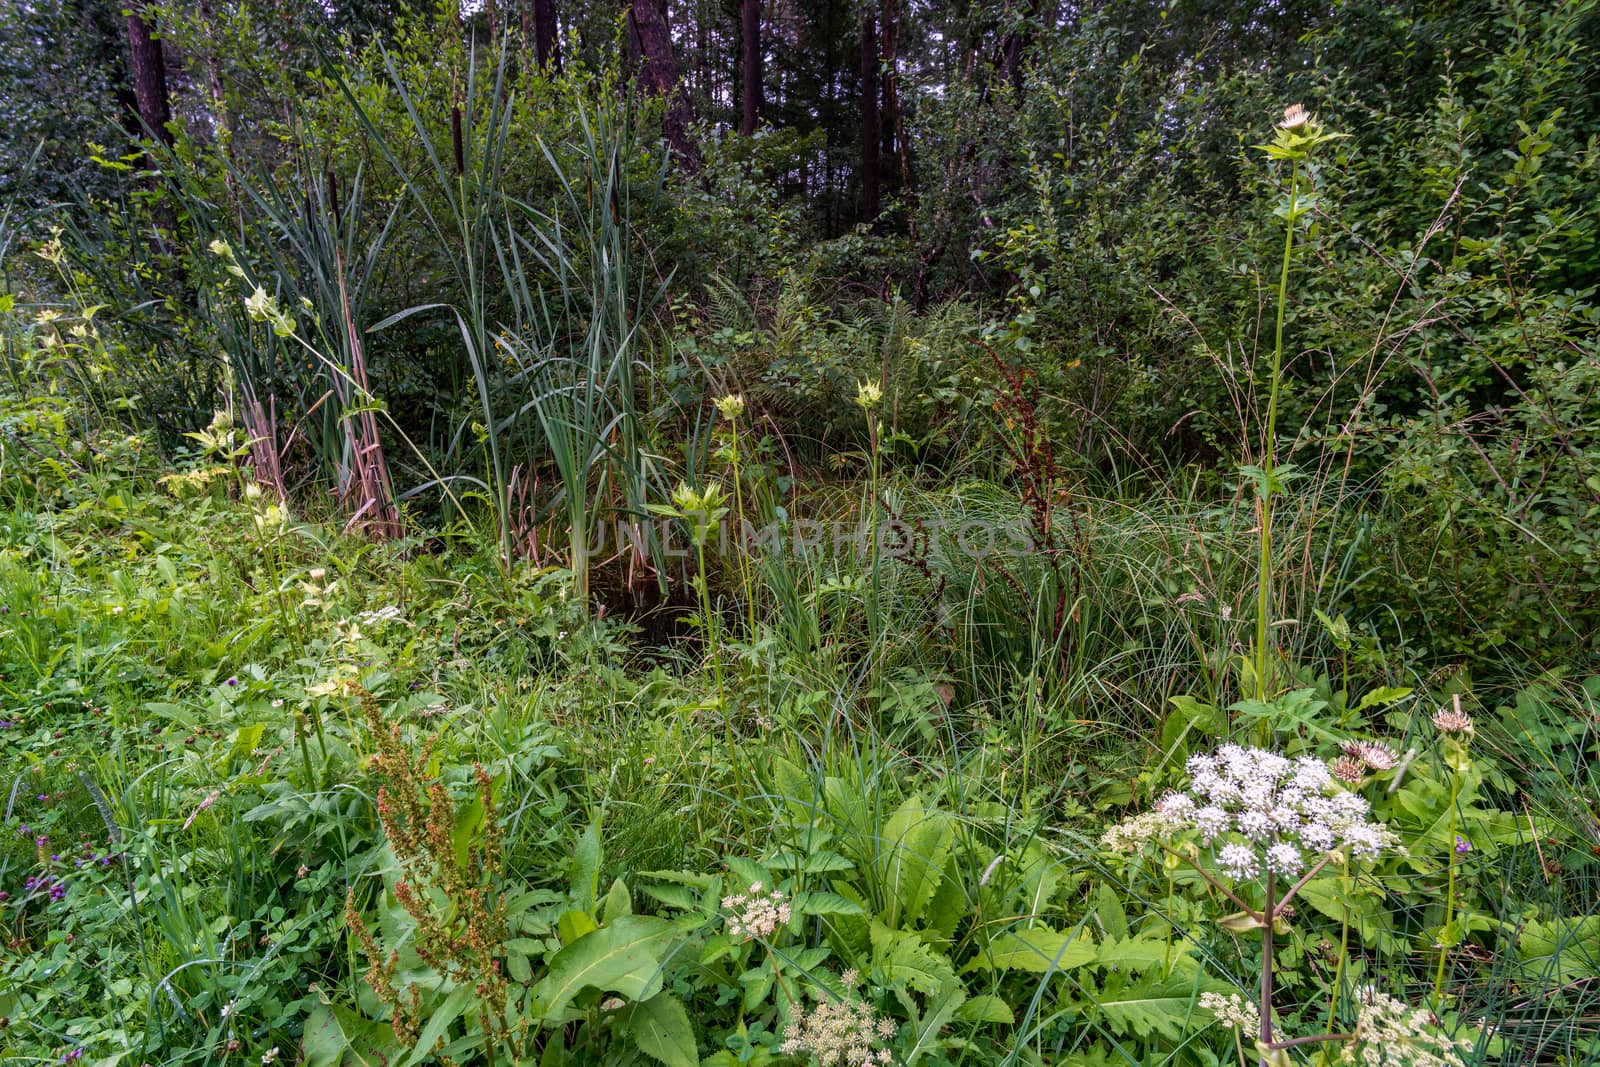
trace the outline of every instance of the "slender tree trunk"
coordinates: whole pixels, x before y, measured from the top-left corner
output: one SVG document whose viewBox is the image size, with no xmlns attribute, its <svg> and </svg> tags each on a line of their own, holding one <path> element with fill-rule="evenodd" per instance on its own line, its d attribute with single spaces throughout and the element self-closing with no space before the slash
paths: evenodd
<svg viewBox="0 0 1600 1067">
<path fill-rule="evenodd" d="M 145 6 L 142 0 L 134 0 L 128 9 L 127 26 L 131 57 L 131 69 L 136 104 L 140 120 L 158 137 L 170 145 L 173 139 L 168 126 L 171 116 L 168 88 L 161 42 L 154 37 L 154 25 L 144 17 Z"/>
<path fill-rule="evenodd" d="M 558 23 L 556 0 L 526 0 L 524 15 L 525 35 L 531 7 L 531 31 L 536 60 L 541 71 L 561 70 Z"/>
<path fill-rule="evenodd" d="M 742 75 L 743 83 L 740 133 L 746 136 L 753 135 L 756 129 L 762 104 L 763 90 L 763 59 L 761 37 L 761 0 L 741 0 L 741 12 L 743 47 Z"/>
<path fill-rule="evenodd" d="M 863 11 L 861 28 L 860 61 L 861 205 L 861 220 L 870 223 L 876 220 L 881 211 L 879 178 L 881 141 L 878 77 L 879 56 L 876 17 L 869 7 Z"/>
<path fill-rule="evenodd" d="M 636 43 L 641 60 L 638 78 L 644 90 L 667 97 L 667 107 L 663 125 L 666 138 L 681 168 L 692 173 L 700 169 L 701 157 L 689 134 L 690 116 L 689 102 L 679 82 L 679 72 L 670 30 L 666 0 L 634 0 L 629 9 L 630 36 Z"/>
<path fill-rule="evenodd" d="M 883 123 L 887 142 L 899 163 L 898 189 L 909 190 L 911 184 L 910 161 L 904 126 L 904 118 L 898 94 L 898 44 L 900 21 L 896 0 L 884 0 L 881 28 Z"/>
<path fill-rule="evenodd" d="M 1002 77 L 1011 83 L 1020 101 L 1024 91 L 1023 68 L 1023 58 L 1031 43 L 1031 25 L 1038 20 L 1041 10 L 1040 0 L 1029 0 L 1026 7 L 1025 23 L 1008 34 L 1003 44 L 1000 64 Z"/>
</svg>

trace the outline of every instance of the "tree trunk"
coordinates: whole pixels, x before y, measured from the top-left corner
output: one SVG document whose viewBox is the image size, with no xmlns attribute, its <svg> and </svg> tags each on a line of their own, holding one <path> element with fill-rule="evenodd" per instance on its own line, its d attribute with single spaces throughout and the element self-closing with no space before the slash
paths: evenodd
<svg viewBox="0 0 1600 1067">
<path fill-rule="evenodd" d="M 532 35 L 536 59 L 540 69 L 561 71 L 556 4 L 555 0 L 528 0 L 532 10 Z"/>
<path fill-rule="evenodd" d="M 1026 52 L 1031 44 L 1031 27 L 1040 17 L 1041 5 L 1039 0 L 1028 0 L 1023 24 L 1014 28 L 1003 41 L 1000 63 L 1002 77 L 1011 83 L 1020 103 L 1024 92 L 1023 61 Z"/>
<path fill-rule="evenodd" d="M 666 0 L 634 0 L 629 9 L 631 36 L 636 43 L 642 60 L 638 75 L 639 82 L 647 91 L 667 97 L 664 133 L 680 167 L 692 173 L 700 170 L 700 155 L 689 134 L 690 116 L 689 102 L 679 83 L 679 72 L 670 30 Z"/>
<path fill-rule="evenodd" d="M 763 59 L 761 39 L 761 0 L 741 0 L 741 9 L 743 48 L 742 77 L 742 109 L 740 133 L 746 136 L 753 135 L 756 129 L 762 104 L 763 88 Z"/>
<path fill-rule="evenodd" d="M 128 10 L 127 27 L 131 56 L 131 70 L 138 116 L 149 130 L 169 145 L 174 139 L 168 127 L 171 117 L 167 80 L 161 43 L 153 37 L 154 25 L 144 17 L 144 3 L 132 2 Z"/>
<path fill-rule="evenodd" d="M 861 220 L 870 223 L 876 220 L 881 210 L 879 181 L 881 128 L 879 110 L 877 25 L 875 15 L 867 7 L 862 16 L 860 52 L 861 168 Z"/>
</svg>

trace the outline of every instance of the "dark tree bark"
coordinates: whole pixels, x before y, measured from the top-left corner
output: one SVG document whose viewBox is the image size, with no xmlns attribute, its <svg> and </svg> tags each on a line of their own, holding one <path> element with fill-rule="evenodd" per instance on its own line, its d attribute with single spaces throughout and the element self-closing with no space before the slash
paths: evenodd
<svg viewBox="0 0 1600 1067">
<path fill-rule="evenodd" d="M 144 17 L 144 4 L 139 0 L 130 4 L 127 25 L 131 57 L 131 71 L 138 116 L 148 128 L 169 145 L 173 139 L 168 126 L 171 116 L 168 88 L 161 43 L 154 38 L 154 25 Z"/>
<path fill-rule="evenodd" d="M 743 44 L 742 67 L 742 105 L 740 133 L 746 136 L 754 135 L 763 101 L 763 59 L 761 37 L 761 0 L 741 0 L 742 40 Z"/>
<path fill-rule="evenodd" d="M 869 6 L 862 12 L 859 79 L 860 83 L 861 183 L 861 221 L 875 222 L 881 210 L 879 178 L 881 139 L 878 78 L 879 56 L 876 18 Z"/>
<path fill-rule="evenodd" d="M 531 8 L 531 37 L 539 69 L 547 71 L 561 69 L 556 4 L 555 0 L 527 0 L 524 12 L 524 34 L 529 35 L 528 18 Z"/>
<path fill-rule="evenodd" d="M 630 35 L 638 50 L 641 61 L 637 79 L 646 91 L 667 97 L 667 107 L 663 125 L 666 138 L 680 167 L 691 172 L 697 172 L 701 165 L 700 155 L 689 134 L 690 116 L 689 102 L 679 82 L 679 70 L 672 42 L 666 0 L 634 0 L 629 9 Z"/>
<path fill-rule="evenodd" d="M 1031 28 L 1039 19 L 1041 8 L 1040 0 L 1030 0 L 1026 5 L 1023 24 L 1013 29 L 1003 41 L 999 65 L 1002 77 L 1011 84 L 1020 102 L 1024 92 L 1023 59 L 1032 42 Z"/>
<path fill-rule="evenodd" d="M 886 143 L 892 155 L 899 163 L 898 189 L 909 190 L 911 186 L 909 147 L 905 135 L 903 114 L 898 93 L 898 48 L 900 17 L 896 0 L 884 0 L 880 27 L 882 71 L 882 121 Z"/>
</svg>

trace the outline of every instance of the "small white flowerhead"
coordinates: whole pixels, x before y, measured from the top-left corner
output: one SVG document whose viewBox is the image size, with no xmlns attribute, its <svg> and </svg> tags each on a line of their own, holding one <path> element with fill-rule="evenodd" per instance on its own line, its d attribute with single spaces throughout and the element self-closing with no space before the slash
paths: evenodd
<svg viewBox="0 0 1600 1067">
<path fill-rule="evenodd" d="M 1255 850 L 1245 845 L 1238 844 L 1227 844 L 1217 851 L 1217 867 L 1230 877 L 1239 880 L 1255 878 L 1260 870 Z"/>
<path fill-rule="evenodd" d="M 730 913 L 726 920 L 727 930 L 732 937 L 742 940 L 770 938 L 780 927 L 788 924 L 791 918 L 791 905 L 781 891 L 764 892 L 763 882 L 756 881 L 745 892 L 724 897 L 721 902 L 723 910 Z"/>
</svg>

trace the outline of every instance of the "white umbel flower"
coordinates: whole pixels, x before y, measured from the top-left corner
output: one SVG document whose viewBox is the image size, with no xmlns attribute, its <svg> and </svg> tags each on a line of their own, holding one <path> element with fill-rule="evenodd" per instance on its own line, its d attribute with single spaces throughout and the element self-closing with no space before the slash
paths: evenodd
<svg viewBox="0 0 1600 1067">
<path fill-rule="evenodd" d="M 1371 821 L 1367 799 L 1342 787 L 1326 763 L 1309 755 L 1291 759 L 1277 752 L 1227 743 L 1212 754 L 1191 756 L 1186 764 L 1190 787 L 1164 795 L 1151 812 L 1135 816 L 1107 832 L 1103 840 L 1109 849 L 1136 851 L 1149 841 L 1189 840 L 1214 850 L 1213 857 L 1218 871 L 1236 880 L 1254 879 L 1268 873 L 1287 878 L 1296 877 L 1339 848 L 1364 861 L 1374 859 L 1397 843 L 1384 825 Z M 1358 750 L 1373 762 L 1382 763 L 1388 747 L 1365 741 Z"/>
</svg>

